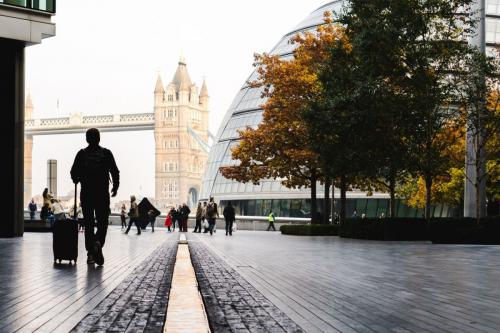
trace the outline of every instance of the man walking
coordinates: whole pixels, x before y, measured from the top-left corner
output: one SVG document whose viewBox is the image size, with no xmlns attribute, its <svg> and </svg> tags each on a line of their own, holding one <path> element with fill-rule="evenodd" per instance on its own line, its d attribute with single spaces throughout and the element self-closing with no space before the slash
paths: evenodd
<svg viewBox="0 0 500 333">
<path fill-rule="evenodd" d="M 151 224 L 152 230 L 152 232 L 154 232 L 154 228 L 156 220 L 156 218 L 155 214 L 153 210 L 149 210 L 147 216 L 148 220 L 148 224 Z"/>
<path fill-rule="evenodd" d="M 128 226 L 124 234 L 128 234 L 133 223 L 137 228 L 137 235 L 141 235 L 141 229 L 139 223 L 139 211 L 138 206 L 136 202 L 136 198 L 133 194 L 130 197 L 130 204 L 129 217 L 130 217 Z"/>
<path fill-rule="evenodd" d="M 217 204 L 214 202 L 214 198 L 210 196 L 209 202 L 207 206 L 206 213 L 209 225 L 209 230 L 211 235 L 213 235 L 214 229 L 215 223 L 216 225 L 216 220 L 219 216 Z"/>
<path fill-rule="evenodd" d="M 100 267 L 104 262 L 102 251 L 104 245 L 107 231 L 110 209 L 109 180 L 111 175 L 112 183 L 111 196 L 115 197 L 119 187 L 119 171 L 111 151 L 99 145 L 100 139 L 99 129 L 92 128 L 86 131 L 86 139 L 88 147 L 79 151 L 76 156 L 71 171 L 71 177 L 74 183 L 81 183 L 80 199 L 82 207 L 85 229 L 85 245 L 87 252 L 87 263 L 92 264 L 97 263 Z M 94 234 L 94 216 L 97 221 L 97 232 Z"/>
<path fill-rule="evenodd" d="M 232 207 L 231 202 L 228 202 L 228 206 L 225 207 L 223 211 L 223 215 L 225 219 L 225 224 L 226 236 L 229 234 L 231 237 L 232 235 L 233 222 L 235 221 L 235 210 L 233 206 Z"/>
<path fill-rule="evenodd" d="M 197 208 L 195 218 L 196 224 L 193 233 L 197 233 L 195 232 L 201 233 L 201 226 L 203 214 L 203 209 L 202 204 L 203 203 L 199 202 Z"/>
<path fill-rule="evenodd" d="M 180 226 L 180 231 L 183 232 L 187 232 L 187 224 L 190 212 L 191 212 L 189 208 L 186 204 L 187 203 L 183 203 L 182 207 L 180 209 L 180 221 L 181 219 Z"/>
<path fill-rule="evenodd" d="M 275 217 L 273 212 L 271 211 L 268 217 L 269 225 L 267 229 L 268 232 L 272 227 L 273 231 L 276 231 L 274 224 L 275 220 Z"/>
</svg>

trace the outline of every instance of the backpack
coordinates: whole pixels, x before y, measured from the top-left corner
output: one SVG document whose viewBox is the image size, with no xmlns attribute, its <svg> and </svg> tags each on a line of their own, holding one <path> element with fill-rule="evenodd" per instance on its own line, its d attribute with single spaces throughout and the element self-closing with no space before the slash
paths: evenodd
<svg viewBox="0 0 500 333">
<path fill-rule="evenodd" d="M 83 161 L 84 179 L 91 183 L 100 184 L 104 185 L 109 183 L 109 160 L 105 150 L 106 149 L 100 148 L 93 151 L 86 150 L 88 149 L 83 149 Z"/>
<path fill-rule="evenodd" d="M 216 215 L 216 208 L 215 203 L 212 202 L 207 205 L 207 211 L 206 209 L 207 215 L 210 219 Z"/>
</svg>

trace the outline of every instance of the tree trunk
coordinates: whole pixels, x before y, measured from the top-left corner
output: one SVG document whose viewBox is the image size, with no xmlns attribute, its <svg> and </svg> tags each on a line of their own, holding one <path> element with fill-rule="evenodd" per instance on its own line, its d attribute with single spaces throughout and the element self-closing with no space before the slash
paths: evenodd
<svg viewBox="0 0 500 333">
<path fill-rule="evenodd" d="M 340 222 L 342 225 L 345 221 L 346 217 L 346 197 L 347 183 L 346 176 L 342 174 L 340 182 Z"/>
<path fill-rule="evenodd" d="M 425 218 L 427 221 L 427 223 L 430 223 L 431 213 L 431 197 L 432 181 L 432 177 L 428 176 L 425 176 L 426 194 L 425 216 Z"/>
<path fill-rule="evenodd" d="M 317 219 L 317 206 L 316 187 L 316 183 L 317 179 L 315 170 L 312 170 L 311 173 L 311 224 L 314 224 L 318 222 Z"/>
<path fill-rule="evenodd" d="M 389 180 L 389 184 L 390 200 L 390 217 L 392 218 L 396 217 L 395 206 L 395 177 L 393 177 L 392 174 Z"/>
<path fill-rule="evenodd" d="M 330 199 L 329 195 L 330 179 L 327 177 L 326 177 L 324 185 L 325 188 L 324 193 L 324 219 L 323 223 L 325 224 L 329 224 L 330 206 Z"/>
</svg>

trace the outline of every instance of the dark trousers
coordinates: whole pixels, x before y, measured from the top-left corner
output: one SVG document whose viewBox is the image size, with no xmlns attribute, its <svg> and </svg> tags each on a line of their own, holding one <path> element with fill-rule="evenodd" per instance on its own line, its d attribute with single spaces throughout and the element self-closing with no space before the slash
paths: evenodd
<svg viewBox="0 0 500 333">
<path fill-rule="evenodd" d="M 201 218 L 196 218 L 196 223 L 195 227 L 194 232 L 197 232 L 201 233 Z"/>
<path fill-rule="evenodd" d="M 78 226 L 79 224 L 78 230 L 84 230 L 85 226 L 85 222 L 84 219 L 82 219 L 78 218 Z"/>
<path fill-rule="evenodd" d="M 229 235 L 232 235 L 232 231 L 233 225 L 234 220 L 231 219 L 231 220 L 226 219 L 225 224 L 226 236 L 229 232 Z"/>
<path fill-rule="evenodd" d="M 126 232 L 127 233 L 129 232 L 132 225 L 133 224 L 135 224 L 136 225 L 138 234 L 142 233 L 139 225 L 139 221 L 137 217 L 130 217 L 128 226 Z"/>
<path fill-rule="evenodd" d="M 126 221 L 126 217 L 123 215 L 121 215 L 121 226 L 122 228 L 127 227 Z"/>
<path fill-rule="evenodd" d="M 81 200 L 85 229 L 85 247 L 88 252 L 92 252 L 96 241 L 100 242 L 102 248 L 104 246 L 108 225 L 109 211 L 110 213 L 109 204 L 110 204 L 108 192 L 103 193 L 87 192 L 82 189 L 81 194 Z M 97 231 L 95 231 L 95 223 L 97 220 Z"/>
<path fill-rule="evenodd" d="M 209 229 L 210 234 L 213 234 L 213 230 L 216 222 L 216 219 L 214 218 L 208 218 L 209 227 L 208 231 Z"/>
<path fill-rule="evenodd" d="M 154 232 L 154 230 L 155 220 L 151 220 L 150 223 L 152 228 L 152 232 Z"/>
<path fill-rule="evenodd" d="M 172 219 L 172 227 L 175 232 L 175 227 L 177 219 Z M 178 225 L 179 227 L 179 224 Z"/>
<path fill-rule="evenodd" d="M 187 226 L 188 218 L 183 218 L 182 220 L 181 231 L 186 232 L 187 232 Z"/>
<path fill-rule="evenodd" d="M 276 231 L 274 224 L 274 223 L 275 222 L 271 221 L 270 220 L 269 225 L 267 229 L 267 231 L 269 231 L 271 227 L 273 230 L 274 231 Z"/>
<path fill-rule="evenodd" d="M 30 220 L 34 220 L 35 218 L 35 212 L 34 211 L 30 211 Z"/>
</svg>

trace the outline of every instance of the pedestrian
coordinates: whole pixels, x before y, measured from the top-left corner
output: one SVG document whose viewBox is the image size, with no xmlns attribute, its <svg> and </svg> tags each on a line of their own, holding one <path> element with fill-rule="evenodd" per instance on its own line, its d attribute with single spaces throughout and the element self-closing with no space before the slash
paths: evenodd
<svg viewBox="0 0 500 333">
<path fill-rule="evenodd" d="M 152 230 L 153 233 L 154 231 L 154 226 L 156 221 L 156 217 L 154 212 L 153 210 L 149 210 L 147 214 L 148 224 L 151 224 Z"/>
<path fill-rule="evenodd" d="M 203 202 L 202 215 L 202 225 L 204 229 L 204 233 L 208 233 L 209 227 L 207 215 L 207 202 L 205 201 Z"/>
<path fill-rule="evenodd" d="M 235 221 L 235 210 L 230 201 L 229 201 L 227 206 L 225 207 L 223 211 L 223 215 L 225 219 L 225 224 L 226 236 L 229 234 L 231 237 L 232 235 L 233 222 Z"/>
<path fill-rule="evenodd" d="M 201 226 L 203 215 L 203 207 L 201 203 L 202 202 L 199 202 L 197 208 L 195 218 L 196 224 L 193 233 L 197 233 L 195 232 L 201 233 Z"/>
<path fill-rule="evenodd" d="M 352 218 L 357 218 L 358 217 L 357 212 L 358 211 L 354 210 L 352 216 Z"/>
<path fill-rule="evenodd" d="M 129 216 L 129 222 L 128 227 L 125 232 L 125 234 L 128 234 L 133 223 L 134 224 L 135 224 L 137 228 L 137 235 L 141 235 L 141 231 L 138 218 L 139 218 L 139 213 L 138 206 L 136 202 L 136 197 L 133 195 L 131 195 L 130 200 L 131 201 L 130 205 L 130 209 L 128 214 Z"/>
<path fill-rule="evenodd" d="M 51 201 L 52 205 L 52 211 L 54 216 L 54 220 L 57 221 L 65 220 L 66 218 L 64 210 L 59 200 L 53 198 Z"/>
<path fill-rule="evenodd" d="M 51 193 L 49 193 L 48 188 L 45 188 L 42 194 L 43 200 L 43 205 L 48 204 L 48 207 L 51 208 L 51 201 L 53 198 L 53 197 Z"/>
<path fill-rule="evenodd" d="M 181 222 L 181 231 L 183 232 L 187 232 L 187 224 L 190 212 L 191 212 L 189 208 L 186 203 L 183 203 L 182 207 L 180 208 Z"/>
<path fill-rule="evenodd" d="M 46 222 L 49 216 L 50 208 L 48 203 L 46 203 L 42 206 L 40 214 L 40 219 L 44 222 Z"/>
<path fill-rule="evenodd" d="M 35 204 L 33 197 L 28 206 L 28 207 L 30 214 L 30 220 L 34 220 L 35 219 L 35 215 L 37 208 L 36 202 Z"/>
<path fill-rule="evenodd" d="M 173 232 L 175 232 L 176 222 L 177 224 L 178 218 L 178 213 L 179 213 L 176 207 L 174 205 L 172 208 L 172 218 Z M 178 223 L 177 226 L 179 227 Z"/>
<path fill-rule="evenodd" d="M 273 211 L 271 211 L 268 217 L 269 224 L 267 230 L 268 231 L 270 231 L 270 227 L 271 229 L 272 227 L 273 231 L 276 231 L 274 224 L 275 220 L 275 217 Z"/>
<path fill-rule="evenodd" d="M 125 228 L 127 227 L 126 222 L 126 205 L 124 204 L 122 204 L 120 212 L 121 224 L 121 229 Z"/>
<path fill-rule="evenodd" d="M 217 205 L 214 201 L 214 197 L 210 197 L 208 205 L 207 204 L 206 215 L 208 220 L 209 226 L 209 231 L 211 235 L 213 235 L 214 229 L 215 223 L 216 225 L 216 220 L 219 216 Z"/>
<path fill-rule="evenodd" d="M 85 229 L 85 224 L 83 216 L 83 210 L 82 212 L 81 202 L 80 202 L 77 209 L 77 218 L 79 227 L 79 231 L 82 231 L 82 233 Z"/>
<path fill-rule="evenodd" d="M 112 185 L 111 196 L 115 197 L 119 187 L 119 172 L 113 155 L 111 151 L 100 146 L 100 131 L 94 127 L 86 131 L 86 139 L 88 146 L 78 152 L 71 170 L 71 177 L 76 185 L 79 181 L 81 185 L 80 198 L 82 208 L 85 227 L 85 245 L 87 252 L 87 263 L 92 264 L 97 263 L 100 267 L 104 262 L 104 257 L 102 251 L 106 238 L 110 208 L 110 196 L 109 192 L 110 176 Z M 95 234 L 94 225 L 96 219 L 97 221 L 97 231 Z"/>
<path fill-rule="evenodd" d="M 172 213 L 175 209 L 172 207 L 167 215 L 165 222 L 165 226 L 168 228 L 168 232 L 171 232 L 172 220 Z"/>
</svg>

